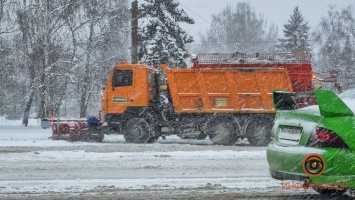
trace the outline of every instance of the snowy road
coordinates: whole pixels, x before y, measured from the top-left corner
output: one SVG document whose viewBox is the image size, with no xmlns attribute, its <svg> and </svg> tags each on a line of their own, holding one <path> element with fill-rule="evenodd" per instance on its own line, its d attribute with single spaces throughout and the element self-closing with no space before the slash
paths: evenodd
<svg viewBox="0 0 355 200">
<path fill-rule="evenodd" d="M 273 180 L 269 175 L 265 152 L 265 147 L 231 146 L 212 146 L 208 140 L 183 140 L 172 136 L 153 144 L 127 144 L 120 135 L 106 136 L 102 143 L 55 141 L 48 139 L 51 130 L 44 130 L 36 125 L 27 128 L 13 125 L 0 125 L 0 198 L 19 199 L 33 198 L 38 199 L 118 199 L 216 199 L 286 199 L 321 198 L 313 191 L 306 192 L 302 189 L 281 189 L 284 182 Z"/>
</svg>

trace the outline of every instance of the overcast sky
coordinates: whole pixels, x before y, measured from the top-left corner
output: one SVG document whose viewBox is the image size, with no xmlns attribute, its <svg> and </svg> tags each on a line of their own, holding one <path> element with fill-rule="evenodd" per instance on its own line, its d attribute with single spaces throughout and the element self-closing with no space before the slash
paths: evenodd
<svg viewBox="0 0 355 200">
<path fill-rule="evenodd" d="M 294 8 L 298 6 L 305 20 L 311 27 L 311 29 L 320 22 L 321 17 L 325 17 L 329 9 L 329 5 L 336 5 L 337 10 L 352 5 L 354 13 L 355 5 L 355 0 L 176 0 L 180 2 L 180 8 L 183 8 L 195 21 L 195 25 L 183 25 L 183 28 L 189 32 L 194 37 L 195 41 L 199 41 L 198 33 L 204 31 L 209 28 L 212 14 L 218 14 L 229 4 L 235 5 L 238 2 L 248 2 L 250 4 L 257 14 L 262 14 L 267 19 L 269 23 L 275 23 L 278 27 L 279 33 L 279 37 L 282 37 L 283 25 L 288 22 L 292 13 Z"/>
</svg>

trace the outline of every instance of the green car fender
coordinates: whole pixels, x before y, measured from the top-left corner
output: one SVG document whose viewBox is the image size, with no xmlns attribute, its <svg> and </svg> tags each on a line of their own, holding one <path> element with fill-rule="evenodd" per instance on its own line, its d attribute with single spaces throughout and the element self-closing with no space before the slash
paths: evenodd
<svg viewBox="0 0 355 200">
<path fill-rule="evenodd" d="M 326 184 L 331 185 L 335 185 L 342 186 L 346 188 L 355 188 L 355 168 L 352 164 L 355 157 L 353 150 L 349 149 L 339 149 L 334 148 L 330 149 L 327 149 L 325 154 L 321 154 L 325 161 L 324 165 L 325 169 L 323 173 L 319 175 L 315 176 L 309 176 L 311 182 L 317 184 L 318 186 Z"/>
</svg>

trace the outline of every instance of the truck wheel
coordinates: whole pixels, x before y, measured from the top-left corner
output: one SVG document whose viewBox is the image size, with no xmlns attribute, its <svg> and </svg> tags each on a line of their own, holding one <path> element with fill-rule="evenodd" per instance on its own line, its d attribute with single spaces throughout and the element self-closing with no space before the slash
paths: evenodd
<svg viewBox="0 0 355 200">
<path fill-rule="evenodd" d="M 145 143 L 149 142 L 150 139 L 151 141 L 151 132 L 150 127 L 147 121 L 141 118 L 133 118 L 129 120 L 128 120 L 124 126 L 123 129 L 123 134 L 126 141 L 130 143 Z"/>
<path fill-rule="evenodd" d="M 224 117 L 216 117 L 207 123 L 207 124 L 205 132 L 209 137 L 212 143 L 218 145 L 231 145 L 235 144 L 238 138 L 237 137 L 239 130 L 238 126 L 232 118 Z"/>
<path fill-rule="evenodd" d="M 271 119 L 267 117 L 258 116 L 256 117 L 252 117 L 252 118 L 248 120 L 246 127 L 246 132 L 249 143 L 254 146 L 265 146 L 269 144 L 270 140 L 271 131 L 273 124 L 272 120 Z"/>
</svg>

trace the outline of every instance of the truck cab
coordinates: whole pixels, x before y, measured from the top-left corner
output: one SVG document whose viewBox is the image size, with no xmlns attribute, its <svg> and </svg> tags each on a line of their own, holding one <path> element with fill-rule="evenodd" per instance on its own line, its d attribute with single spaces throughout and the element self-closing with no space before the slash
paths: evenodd
<svg viewBox="0 0 355 200">
<path fill-rule="evenodd" d="M 123 63 L 112 67 L 102 100 L 102 112 L 104 116 L 104 119 L 108 124 L 116 129 L 121 129 L 119 124 L 133 117 L 137 117 L 143 110 L 148 108 L 156 96 L 155 69 L 149 66 L 141 64 L 132 64 L 124 62 Z"/>
</svg>

